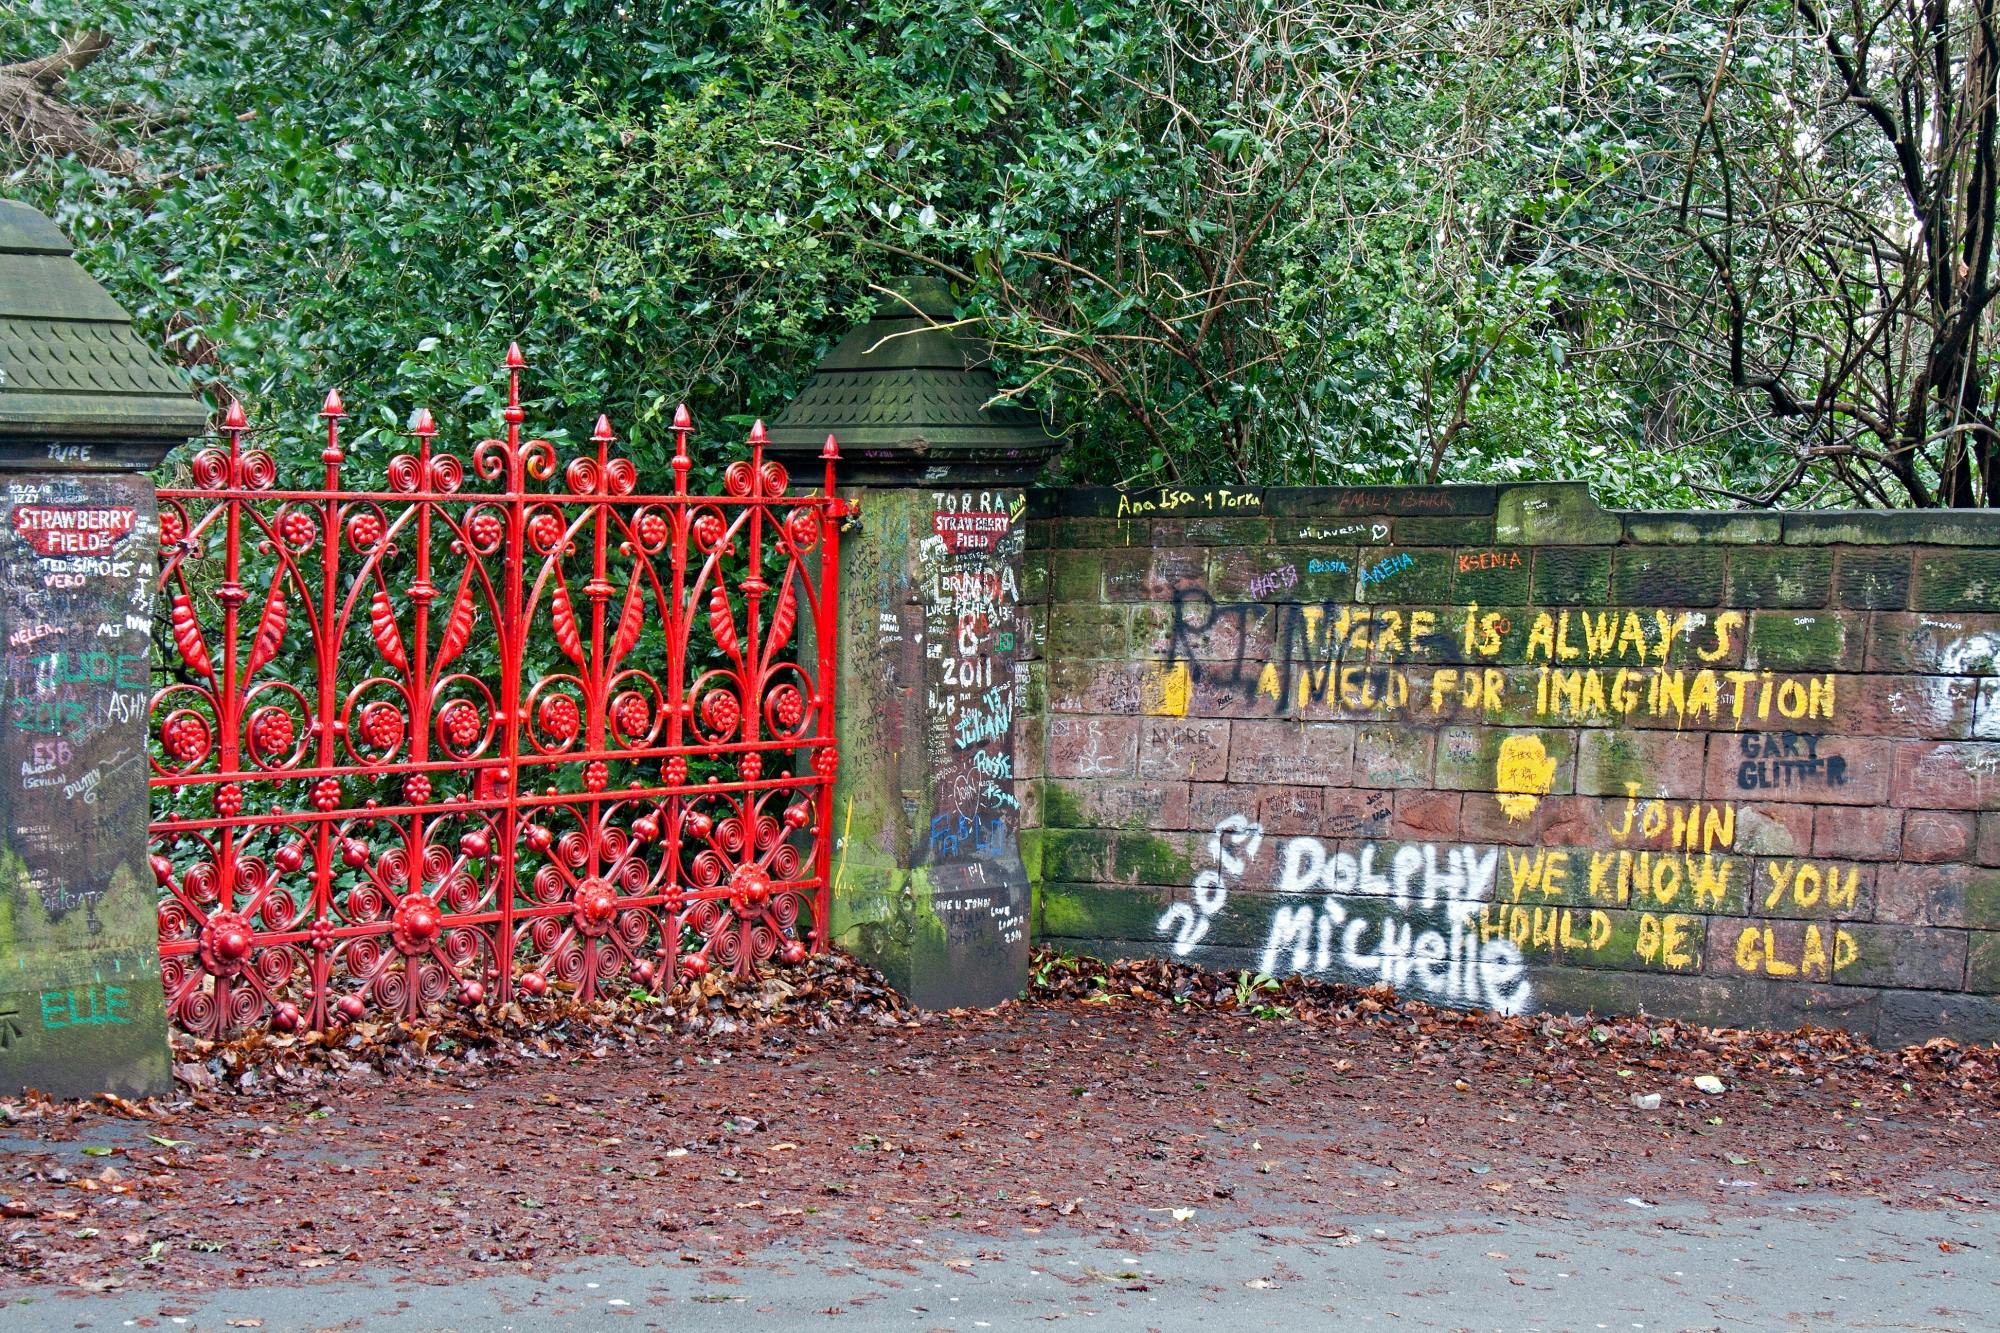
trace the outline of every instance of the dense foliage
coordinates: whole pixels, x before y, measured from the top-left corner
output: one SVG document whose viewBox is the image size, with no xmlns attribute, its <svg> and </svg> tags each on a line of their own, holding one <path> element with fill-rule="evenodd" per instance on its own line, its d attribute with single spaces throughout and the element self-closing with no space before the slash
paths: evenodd
<svg viewBox="0 0 2000 1333">
<path fill-rule="evenodd" d="M 1520 1 L 1475 10 L 1343 0 L 694 0 L 656 6 L 577 0 L 412 0 L 389 9 L 349 0 L 24 0 L 0 20 L 0 60 L 43 54 L 92 27 L 112 42 L 65 90 L 101 127 L 100 150 L 55 155 L 20 146 L 1 187 L 56 214 L 95 271 L 194 371 L 302 434 L 323 386 L 337 381 L 388 430 L 419 400 L 479 430 L 508 338 L 530 350 L 542 421 L 576 431 L 608 409 L 643 467 L 658 467 L 673 404 L 684 397 L 711 430 L 779 409 L 830 342 L 898 275 L 941 272 L 997 343 L 1006 383 L 1069 427 L 1071 480 L 1409 481 L 1584 476 L 1617 503 L 1706 503 L 1722 491 L 1792 502 L 1962 500 L 1988 484 L 1991 357 L 1983 267 L 1959 291 L 1897 303 L 1898 277 L 1931 261 L 1937 229 L 1884 256 L 1932 185 L 1905 199 L 1881 125 L 1857 113 L 1834 43 L 1803 5 Z M 1897 24 L 1860 77 L 1896 91 L 1939 70 L 1946 84 L 1903 116 L 1910 134 L 1962 103 L 1967 134 L 1927 153 L 1943 214 L 1976 213 L 1981 105 L 1976 23 L 1995 0 L 1939 0 L 1935 59 L 1918 69 Z M 1846 388 L 1899 355 L 1918 369 L 1881 368 L 1882 393 L 1904 397 L 1949 336 L 1964 394 L 1915 398 L 1867 457 Z"/>
</svg>

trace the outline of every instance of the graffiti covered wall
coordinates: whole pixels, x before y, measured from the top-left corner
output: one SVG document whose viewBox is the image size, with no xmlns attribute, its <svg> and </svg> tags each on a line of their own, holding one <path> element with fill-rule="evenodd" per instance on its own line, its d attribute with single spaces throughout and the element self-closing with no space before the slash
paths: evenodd
<svg viewBox="0 0 2000 1333">
<path fill-rule="evenodd" d="M 1416 488 L 1051 490 L 1034 493 L 1024 597 L 1034 616 L 1028 697 L 1039 705 L 1022 758 L 1037 938 L 1117 953 L 1167 953 L 1218 966 L 1376 982 L 1455 1005 L 1506 1010 L 1638 1010 L 1744 1024 L 1830 1023 L 1895 1039 L 1943 1032 L 1992 1039 L 2000 1027 L 2000 514 L 1610 513 L 1577 484 Z"/>
</svg>

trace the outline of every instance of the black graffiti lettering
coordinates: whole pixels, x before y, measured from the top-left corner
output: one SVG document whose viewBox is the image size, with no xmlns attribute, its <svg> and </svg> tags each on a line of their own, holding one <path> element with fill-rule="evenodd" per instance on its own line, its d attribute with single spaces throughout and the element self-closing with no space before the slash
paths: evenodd
<svg viewBox="0 0 2000 1333">
<path fill-rule="evenodd" d="M 1260 613 L 1265 609 L 1258 603 L 1219 604 L 1205 589 L 1195 585 L 1176 587 L 1173 598 L 1173 619 L 1170 633 L 1167 664 L 1169 670 L 1184 664 L 1191 682 L 1200 683 L 1203 679 L 1203 667 L 1197 652 L 1221 620 L 1230 619 L 1235 638 L 1235 651 L 1226 684 L 1233 687 L 1244 687 L 1247 661 L 1248 616 L 1254 611 Z M 1207 615 L 1197 624 L 1189 610 L 1190 605 L 1205 610 Z M 1255 675 L 1248 680 L 1248 687 L 1255 688 Z"/>
<path fill-rule="evenodd" d="M 1847 781 L 1847 761 L 1840 755 L 1798 759 L 1763 759 L 1742 761 L 1737 772 L 1737 783 L 1741 790 L 1774 790 L 1811 785 L 1816 782 L 1832 787 L 1844 786 Z"/>
<path fill-rule="evenodd" d="M 1744 756 L 1737 769 L 1737 785 L 1741 790 L 1777 790 L 1820 784 L 1831 787 L 1845 786 L 1848 778 L 1848 764 L 1844 756 L 1819 754 L 1823 738 L 1813 733 L 1790 731 L 1768 733 L 1746 732 L 1738 737 L 1739 752 Z"/>
<path fill-rule="evenodd" d="M 1169 669 L 1185 661 L 1193 678 L 1199 680 L 1199 663 L 1194 654 L 1194 635 L 1208 633 L 1215 621 L 1217 604 L 1204 588 L 1188 586 L 1175 588 L 1173 596 L 1173 620 L 1169 641 L 1168 663 Z M 1188 604 L 1197 601 L 1207 609 L 1207 618 L 1198 626 L 1188 616 Z"/>
<path fill-rule="evenodd" d="M 1791 731 L 1769 733 L 1745 732 L 1739 737 L 1739 747 L 1742 754 L 1751 758 L 1786 759 L 1802 757 L 1806 759 L 1818 758 L 1818 750 L 1821 739 L 1817 734 Z"/>
<path fill-rule="evenodd" d="M 1444 651 L 1454 646 L 1450 634 L 1437 628 L 1432 615 L 1325 600 L 1313 603 L 1217 602 L 1203 586 L 1190 583 L 1175 589 L 1166 661 L 1168 670 L 1183 669 L 1191 683 L 1211 681 L 1251 699 L 1260 693 L 1270 696 L 1275 714 L 1288 715 L 1308 700 L 1323 700 L 1343 707 L 1369 709 L 1392 705 L 1407 693 L 1407 685 L 1391 667 L 1367 665 L 1370 652 Z M 1201 655 L 1222 625 L 1234 631 L 1236 641 L 1225 672 L 1212 656 L 1205 665 Z M 1252 654 L 1248 635 L 1252 616 L 1270 617 L 1271 642 L 1266 654 Z"/>
</svg>

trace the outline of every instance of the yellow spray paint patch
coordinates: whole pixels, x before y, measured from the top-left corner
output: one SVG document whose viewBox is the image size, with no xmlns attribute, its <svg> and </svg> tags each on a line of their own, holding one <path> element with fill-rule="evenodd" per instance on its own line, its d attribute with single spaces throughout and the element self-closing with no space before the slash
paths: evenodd
<svg viewBox="0 0 2000 1333">
<path fill-rule="evenodd" d="M 840 857 L 835 874 L 832 892 L 836 897 L 841 889 L 847 857 L 847 852 L 853 814 L 854 796 L 850 795 L 843 822 L 841 837 L 839 841 Z"/>
<path fill-rule="evenodd" d="M 1533 813 L 1541 797 L 1551 791 L 1556 763 L 1548 754 L 1540 737 L 1532 735 L 1508 737 L 1501 743 L 1496 760 L 1495 788 L 1500 805 L 1511 823 L 1524 820 Z"/>
<path fill-rule="evenodd" d="M 1185 717 L 1188 713 L 1192 691 L 1191 673 L 1188 664 L 1182 662 L 1164 670 L 1150 669 L 1141 678 L 1141 699 L 1143 711 L 1152 716 L 1169 717 Z"/>
</svg>

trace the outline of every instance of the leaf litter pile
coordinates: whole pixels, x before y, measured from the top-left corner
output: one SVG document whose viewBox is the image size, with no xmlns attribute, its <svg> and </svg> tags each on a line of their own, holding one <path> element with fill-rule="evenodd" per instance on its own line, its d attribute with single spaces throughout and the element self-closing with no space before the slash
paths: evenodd
<svg viewBox="0 0 2000 1333">
<path fill-rule="evenodd" d="M 176 1099 L 0 1103 L 0 1285 L 199 1288 L 340 1279 L 364 1268 L 445 1280 L 472 1270 L 546 1271 L 580 1256 L 618 1254 L 697 1263 L 714 1282 L 773 1242 L 829 1244 L 892 1266 L 924 1238 L 1089 1230 L 1126 1249 L 1201 1227 L 1292 1223 L 1341 1239 L 1364 1217 L 1588 1216 L 1679 1203 L 1742 1212 L 1870 1194 L 1897 1206 L 1985 1207 L 1992 1191 L 2000 1050 L 1940 1041 L 1884 1052 L 1837 1031 L 1752 1032 L 1634 1018 L 1503 1017 L 1437 1008 L 1377 989 L 1213 973 L 1159 959 L 1105 963 L 1042 950 L 1026 998 L 989 1010 L 918 1014 L 853 959 L 833 954 L 758 984 L 704 980 L 655 1004 L 588 1009 L 551 1003 L 418 1027 L 359 1024 L 324 1037 L 249 1036 L 221 1044 L 176 1039 Z"/>
</svg>

